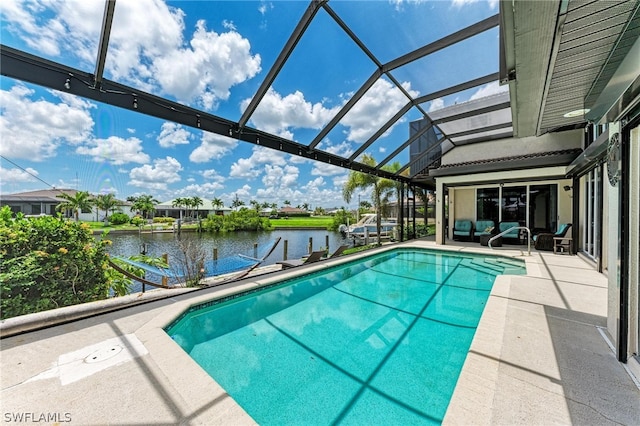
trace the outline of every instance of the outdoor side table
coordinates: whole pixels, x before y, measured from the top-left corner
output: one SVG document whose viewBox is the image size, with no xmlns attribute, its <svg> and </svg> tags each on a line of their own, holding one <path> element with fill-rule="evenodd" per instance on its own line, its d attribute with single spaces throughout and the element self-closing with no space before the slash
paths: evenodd
<svg viewBox="0 0 640 426">
<path fill-rule="evenodd" d="M 553 237 L 554 242 L 553 247 L 554 254 L 559 253 L 565 253 L 572 254 L 572 237 Z"/>
<path fill-rule="evenodd" d="M 490 239 L 494 237 L 494 235 L 481 235 L 479 239 L 480 241 L 480 245 L 483 246 L 488 246 L 488 243 Z M 501 247 L 502 245 L 502 237 L 499 237 L 492 242 L 492 247 Z"/>
</svg>

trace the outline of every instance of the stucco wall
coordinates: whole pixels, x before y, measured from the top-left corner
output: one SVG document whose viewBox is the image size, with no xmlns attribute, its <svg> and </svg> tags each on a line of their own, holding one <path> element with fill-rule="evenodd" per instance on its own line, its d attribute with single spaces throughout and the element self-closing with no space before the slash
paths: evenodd
<svg viewBox="0 0 640 426">
<path fill-rule="evenodd" d="M 455 190 L 455 204 L 454 208 L 455 210 L 454 215 L 455 219 L 463 219 L 470 220 L 475 222 L 475 209 L 476 205 L 475 198 L 475 189 L 465 188 L 460 188 Z"/>
</svg>

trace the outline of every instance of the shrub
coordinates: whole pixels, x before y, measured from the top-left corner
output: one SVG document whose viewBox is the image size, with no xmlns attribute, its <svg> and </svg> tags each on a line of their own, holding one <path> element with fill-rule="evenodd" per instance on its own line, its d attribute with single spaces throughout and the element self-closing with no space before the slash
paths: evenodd
<svg viewBox="0 0 640 426">
<path fill-rule="evenodd" d="M 354 223 L 353 217 L 352 213 L 340 208 L 336 213 L 333 218 L 333 223 L 328 229 L 334 231 L 338 231 L 341 224 Z"/>
<path fill-rule="evenodd" d="M 104 247 L 109 242 L 102 240 L 97 242 L 91 233 L 88 225 L 47 216 L 28 219 L 20 215 L 14 220 L 6 220 L 6 211 L 4 206 L 0 218 L 0 279 L 2 296 L 0 303 L 1 319 L 107 298 L 109 293 L 109 283 L 106 272 L 107 260 Z"/>
<path fill-rule="evenodd" d="M 113 225 L 121 225 L 129 222 L 130 219 L 128 215 L 124 213 L 118 212 L 112 214 L 109 218 L 109 222 Z"/>
<path fill-rule="evenodd" d="M 133 216 L 135 217 L 131 218 L 130 223 L 135 226 L 140 226 L 146 223 L 146 220 L 139 216 Z"/>
<path fill-rule="evenodd" d="M 242 210 L 232 212 L 228 215 L 223 216 L 215 215 L 209 215 L 202 223 L 202 228 L 206 231 L 212 232 L 229 231 L 255 231 L 266 230 L 271 227 L 271 223 L 268 218 L 260 216 L 259 213 L 252 209 L 243 208 Z"/>
<path fill-rule="evenodd" d="M 169 217 L 154 217 L 153 220 L 154 223 L 160 223 L 173 224 L 176 220 L 175 218 Z"/>
</svg>

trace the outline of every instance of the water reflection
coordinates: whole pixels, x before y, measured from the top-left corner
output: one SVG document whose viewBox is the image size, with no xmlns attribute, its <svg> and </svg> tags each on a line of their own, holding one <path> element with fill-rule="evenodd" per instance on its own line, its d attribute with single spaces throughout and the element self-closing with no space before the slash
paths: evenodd
<svg viewBox="0 0 640 426">
<path fill-rule="evenodd" d="M 147 256 L 160 256 L 166 252 L 170 259 L 177 256 L 178 246 L 176 242 L 177 238 L 190 239 L 200 242 L 206 251 L 213 259 L 213 249 L 217 248 L 219 258 L 235 256 L 241 254 L 248 256 L 263 256 L 277 238 L 281 236 L 282 240 L 271 255 L 265 260 L 264 265 L 273 264 L 278 261 L 284 260 L 284 241 L 288 240 L 288 259 L 296 259 L 306 255 L 308 250 L 309 238 L 312 238 L 313 250 L 318 250 L 322 247 L 326 247 L 326 238 L 329 237 L 329 250 L 333 251 L 341 245 L 350 243 L 340 233 L 323 230 L 278 230 L 266 232 L 237 232 L 220 234 L 204 233 L 182 233 L 181 238 L 172 233 L 111 234 L 107 237 L 114 243 L 108 248 L 109 254 L 126 257 L 140 253 L 141 246 L 145 244 Z M 255 253 L 254 244 L 258 244 L 258 253 Z"/>
</svg>

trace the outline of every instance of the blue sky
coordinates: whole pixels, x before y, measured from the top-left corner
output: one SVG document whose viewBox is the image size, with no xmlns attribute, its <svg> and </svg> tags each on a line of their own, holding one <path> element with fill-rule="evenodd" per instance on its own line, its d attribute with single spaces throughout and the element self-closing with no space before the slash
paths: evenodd
<svg viewBox="0 0 640 426">
<path fill-rule="evenodd" d="M 349 171 L 208 133 L 3 77 L 0 81 L 0 191 L 4 194 L 48 188 L 43 182 L 59 188 L 71 188 L 98 193 L 112 192 L 119 198 L 149 193 L 162 202 L 178 197 L 221 198 L 228 206 L 236 195 L 247 204 L 251 200 L 328 207 L 347 206 L 340 193 Z M 203 1 L 117 0 L 104 77 L 232 120 L 237 122 L 309 4 L 305 1 Z M 321 9 L 247 125 L 307 145 L 377 68 L 325 11 Z M 451 1 L 332 1 L 328 3 L 382 64 L 499 12 L 497 1 L 461 0 Z M 97 0 L 55 1 L 3 0 L 0 6 L 2 43 L 85 71 L 94 71 L 104 1 Z M 397 69 L 392 74 L 412 96 L 421 96 L 498 70 L 498 32 L 497 28 Z M 322 141 L 317 148 L 345 156 L 353 152 L 408 101 L 405 96 L 384 76 Z M 415 107 L 366 151 L 381 161 L 409 137 L 409 122 L 422 117 Z M 425 110 L 433 110 L 505 89 L 493 84 L 422 105 Z M 394 159 L 405 165 L 409 157 L 407 149 Z"/>
</svg>

